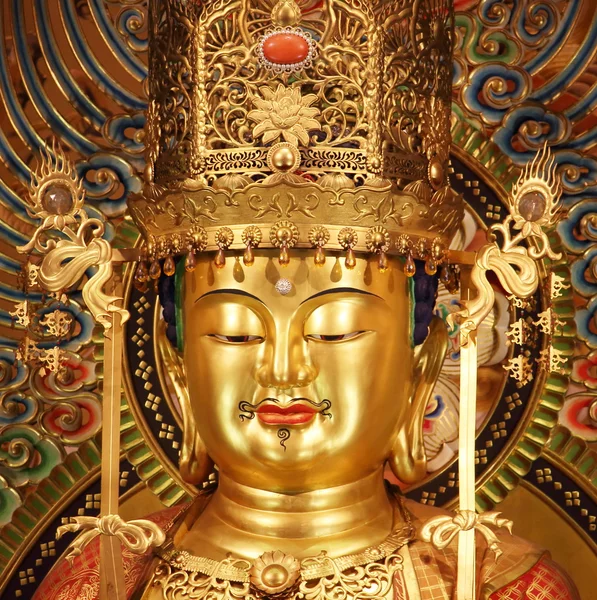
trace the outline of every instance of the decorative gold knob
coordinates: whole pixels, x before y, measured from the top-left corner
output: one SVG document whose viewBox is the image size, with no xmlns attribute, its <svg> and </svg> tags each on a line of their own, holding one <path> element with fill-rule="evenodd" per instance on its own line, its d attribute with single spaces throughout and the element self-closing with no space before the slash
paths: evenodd
<svg viewBox="0 0 597 600">
<path fill-rule="evenodd" d="M 282 142 L 275 145 L 269 150 L 267 158 L 268 165 L 271 170 L 275 172 L 286 173 L 294 172 L 299 168 L 301 161 L 300 153 L 297 147 L 292 144 L 286 142 Z"/>
<path fill-rule="evenodd" d="M 300 572 L 300 564 L 295 558 L 280 551 L 263 553 L 254 563 L 249 572 L 252 586 L 269 595 L 273 595 L 281 593 L 291 587 L 297 582 Z"/>
<path fill-rule="evenodd" d="M 272 21 L 276 26 L 283 27 L 288 27 L 296 25 L 301 20 L 301 10 L 297 3 L 293 0 L 281 0 L 273 7 L 271 15 Z"/>
</svg>

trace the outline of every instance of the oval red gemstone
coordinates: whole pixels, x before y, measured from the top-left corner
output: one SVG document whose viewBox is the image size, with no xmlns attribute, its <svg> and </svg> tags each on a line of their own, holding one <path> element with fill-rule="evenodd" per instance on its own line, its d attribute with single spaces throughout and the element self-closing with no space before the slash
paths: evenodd
<svg viewBox="0 0 597 600">
<path fill-rule="evenodd" d="M 305 38 L 295 33 L 276 33 L 265 40 L 262 47 L 264 58 L 270 62 L 276 64 L 288 64 L 290 65 L 299 63 L 305 60 L 309 55 L 309 44 Z"/>
</svg>

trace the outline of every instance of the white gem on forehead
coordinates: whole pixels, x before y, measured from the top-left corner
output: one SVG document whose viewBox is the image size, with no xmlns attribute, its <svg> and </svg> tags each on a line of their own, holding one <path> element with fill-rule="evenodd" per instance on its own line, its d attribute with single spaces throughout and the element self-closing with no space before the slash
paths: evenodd
<svg viewBox="0 0 597 600">
<path fill-rule="evenodd" d="M 286 295 L 290 293 L 292 289 L 292 284 L 289 280 L 285 278 L 280 278 L 275 285 L 276 291 L 282 295 Z"/>
</svg>

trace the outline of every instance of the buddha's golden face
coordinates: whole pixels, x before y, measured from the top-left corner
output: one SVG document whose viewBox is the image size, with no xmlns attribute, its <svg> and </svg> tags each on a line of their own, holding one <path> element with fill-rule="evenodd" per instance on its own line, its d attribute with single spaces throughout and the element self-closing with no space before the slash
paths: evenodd
<svg viewBox="0 0 597 600">
<path fill-rule="evenodd" d="M 342 260 L 329 256 L 324 266 L 315 268 L 312 253 L 294 251 L 289 266 L 282 268 L 272 253 L 257 255 L 254 265 L 246 268 L 238 259 L 228 258 L 225 267 L 218 270 L 207 258 L 201 261 L 194 272 L 185 274 L 183 311 L 184 327 L 184 356 L 192 411 L 200 438 L 219 470 L 243 485 L 292 492 L 342 485 L 367 475 L 379 468 L 390 454 L 398 438 L 408 438 L 414 408 L 415 356 L 411 341 L 411 314 L 409 284 L 399 260 L 393 260 L 385 274 L 378 271 L 375 260 L 358 259 L 356 268 L 347 271 Z M 288 281 L 291 289 L 286 295 L 278 291 Z"/>
</svg>

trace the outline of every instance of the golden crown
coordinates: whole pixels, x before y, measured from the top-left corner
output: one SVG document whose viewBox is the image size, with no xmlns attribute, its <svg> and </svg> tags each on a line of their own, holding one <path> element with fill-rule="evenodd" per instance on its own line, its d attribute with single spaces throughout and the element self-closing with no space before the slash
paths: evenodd
<svg viewBox="0 0 597 600">
<path fill-rule="evenodd" d="M 287 260 L 291 247 L 314 247 L 317 261 L 325 260 L 324 249 L 347 251 L 348 267 L 354 260 L 354 252 L 377 252 L 382 268 L 388 253 L 406 256 L 408 273 L 413 271 L 415 259 L 426 260 L 430 273 L 447 260 L 447 246 L 463 216 L 463 200 L 451 190 L 447 175 L 450 141 L 450 104 L 452 69 L 453 8 L 451 0 L 279 0 L 166 0 L 150 4 L 149 99 L 146 132 L 147 164 L 145 190 L 129 201 L 131 213 L 144 234 L 151 260 L 167 259 L 164 271 L 173 271 L 172 255 L 187 253 L 190 269 L 199 250 L 217 251 L 216 264 L 223 264 L 225 250 L 245 249 L 245 263 L 251 264 L 253 248 L 279 247 L 281 263 Z"/>
</svg>

